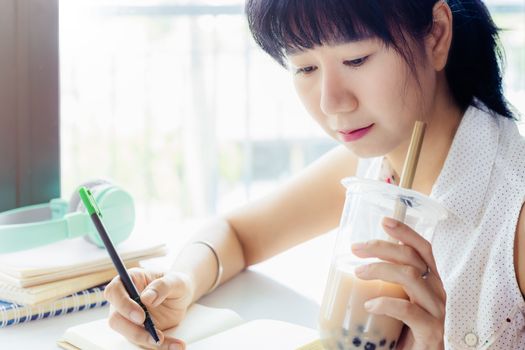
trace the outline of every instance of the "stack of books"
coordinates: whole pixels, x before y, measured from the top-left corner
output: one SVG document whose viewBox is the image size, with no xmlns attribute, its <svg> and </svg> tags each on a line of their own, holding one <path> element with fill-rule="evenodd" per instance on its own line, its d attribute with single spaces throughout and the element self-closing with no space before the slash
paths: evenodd
<svg viewBox="0 0 525 350">
<path fill-rule="evenodd" d="M 77 238 L 25 251 L 6 254 L 0 254 L 0 328 L 31 321 L 103 306 L 107 304 L 103 295 L 104 287 L 117 273 L 106 251 L 93 245 L 82 238 Z M 127 268 L 138 267 L 140 261 L 165 255 L 167 250 L 165 244 L 156 242 L 148 242 L 142 237 L 132 237 L 116 247 Z"/>
</svg>

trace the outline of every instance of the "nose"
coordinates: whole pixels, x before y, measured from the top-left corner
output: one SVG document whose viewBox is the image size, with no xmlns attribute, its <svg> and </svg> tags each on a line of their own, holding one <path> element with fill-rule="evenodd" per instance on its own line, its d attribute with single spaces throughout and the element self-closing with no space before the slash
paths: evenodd
<svg viewBox="0 0 525 350">
<path fill-rule="evenodd" d="M 345 84 L 343 74 L 339 73 L 336 71 L 325 71 L 322 77 L 320 96 L 320 107 L 323 113 L 328 116 L 333 116 L 354 111 L 359 104 L 354 92 L 349 86 L 349 84 Z"/>
</svg>

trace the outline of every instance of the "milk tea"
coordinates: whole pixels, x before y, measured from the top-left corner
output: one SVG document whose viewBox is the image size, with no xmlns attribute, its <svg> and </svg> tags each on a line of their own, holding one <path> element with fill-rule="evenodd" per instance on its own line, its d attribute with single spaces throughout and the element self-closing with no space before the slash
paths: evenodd
<svg viewBox="0 0 525 350">
<path fill-rule="evenodd" d="M 364 309 L 364 303 L 368 300 L 381 296 L 393 297 L 407 299 L 406 295 L 401 286 L 377 280 L 369 281 L 362 280 L 355 277 L 353 271 L 356 266 L 355 261 L 348 257 L 340 257 L 335 262 L 330 274 L 321 307 L 319 326 L 322 343 L 326 350 L 352 350 L 357 349 L 372 350 L 395 349 L 400 334 L 403 326 L 402 322 L 387 316 L 370 314 Z"/>
</svg>

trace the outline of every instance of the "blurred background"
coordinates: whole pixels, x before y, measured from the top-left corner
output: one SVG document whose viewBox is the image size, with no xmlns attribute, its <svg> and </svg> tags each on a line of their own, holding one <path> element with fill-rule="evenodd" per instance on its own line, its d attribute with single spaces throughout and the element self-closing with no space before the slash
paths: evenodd
<svg viewBox="0 0 525 350">
<path fill-rule="evenodd" d="M 335 142 L 325 136 L 303 109 L 293 89 L 290 74 L 259 49 L 250 36 L 243 13 L 243 1 L 233 0 L 196 1 L 110 0 L 59 1 L 61 132 L 61 192 L 65 198 L 83 181 L 101 177 L 108 178 L 131 192 L 136 200 L 140 220 L 178 223 L 227 211 L 251 199 L 264 195 L 334 146 Z M 505 88 L 507 96 L 519 111 L 525 111 L 525 0 L 487 0 L 495 21 L 503 30 L 501 36 L 506 52 Z"/>
</svg>

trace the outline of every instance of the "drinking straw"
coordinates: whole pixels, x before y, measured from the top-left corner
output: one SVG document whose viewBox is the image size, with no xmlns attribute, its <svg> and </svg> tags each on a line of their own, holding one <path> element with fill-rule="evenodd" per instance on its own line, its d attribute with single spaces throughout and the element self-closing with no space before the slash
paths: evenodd
<svg viewBox="0 0 525 350">
<path fill-rule="evenodd" d="M 399 187 L 407 189 L 411 189 L 412 187 L 424 137 L 426 125 L 423 121 L 416 121 L 414 127 L 408 151 L 404 164 L 400 180 Z M 395 206 L 393 218 L 401 222 L 405 221 L 407 207 L 407 203 L 400 197 Z"/>
</svg>

